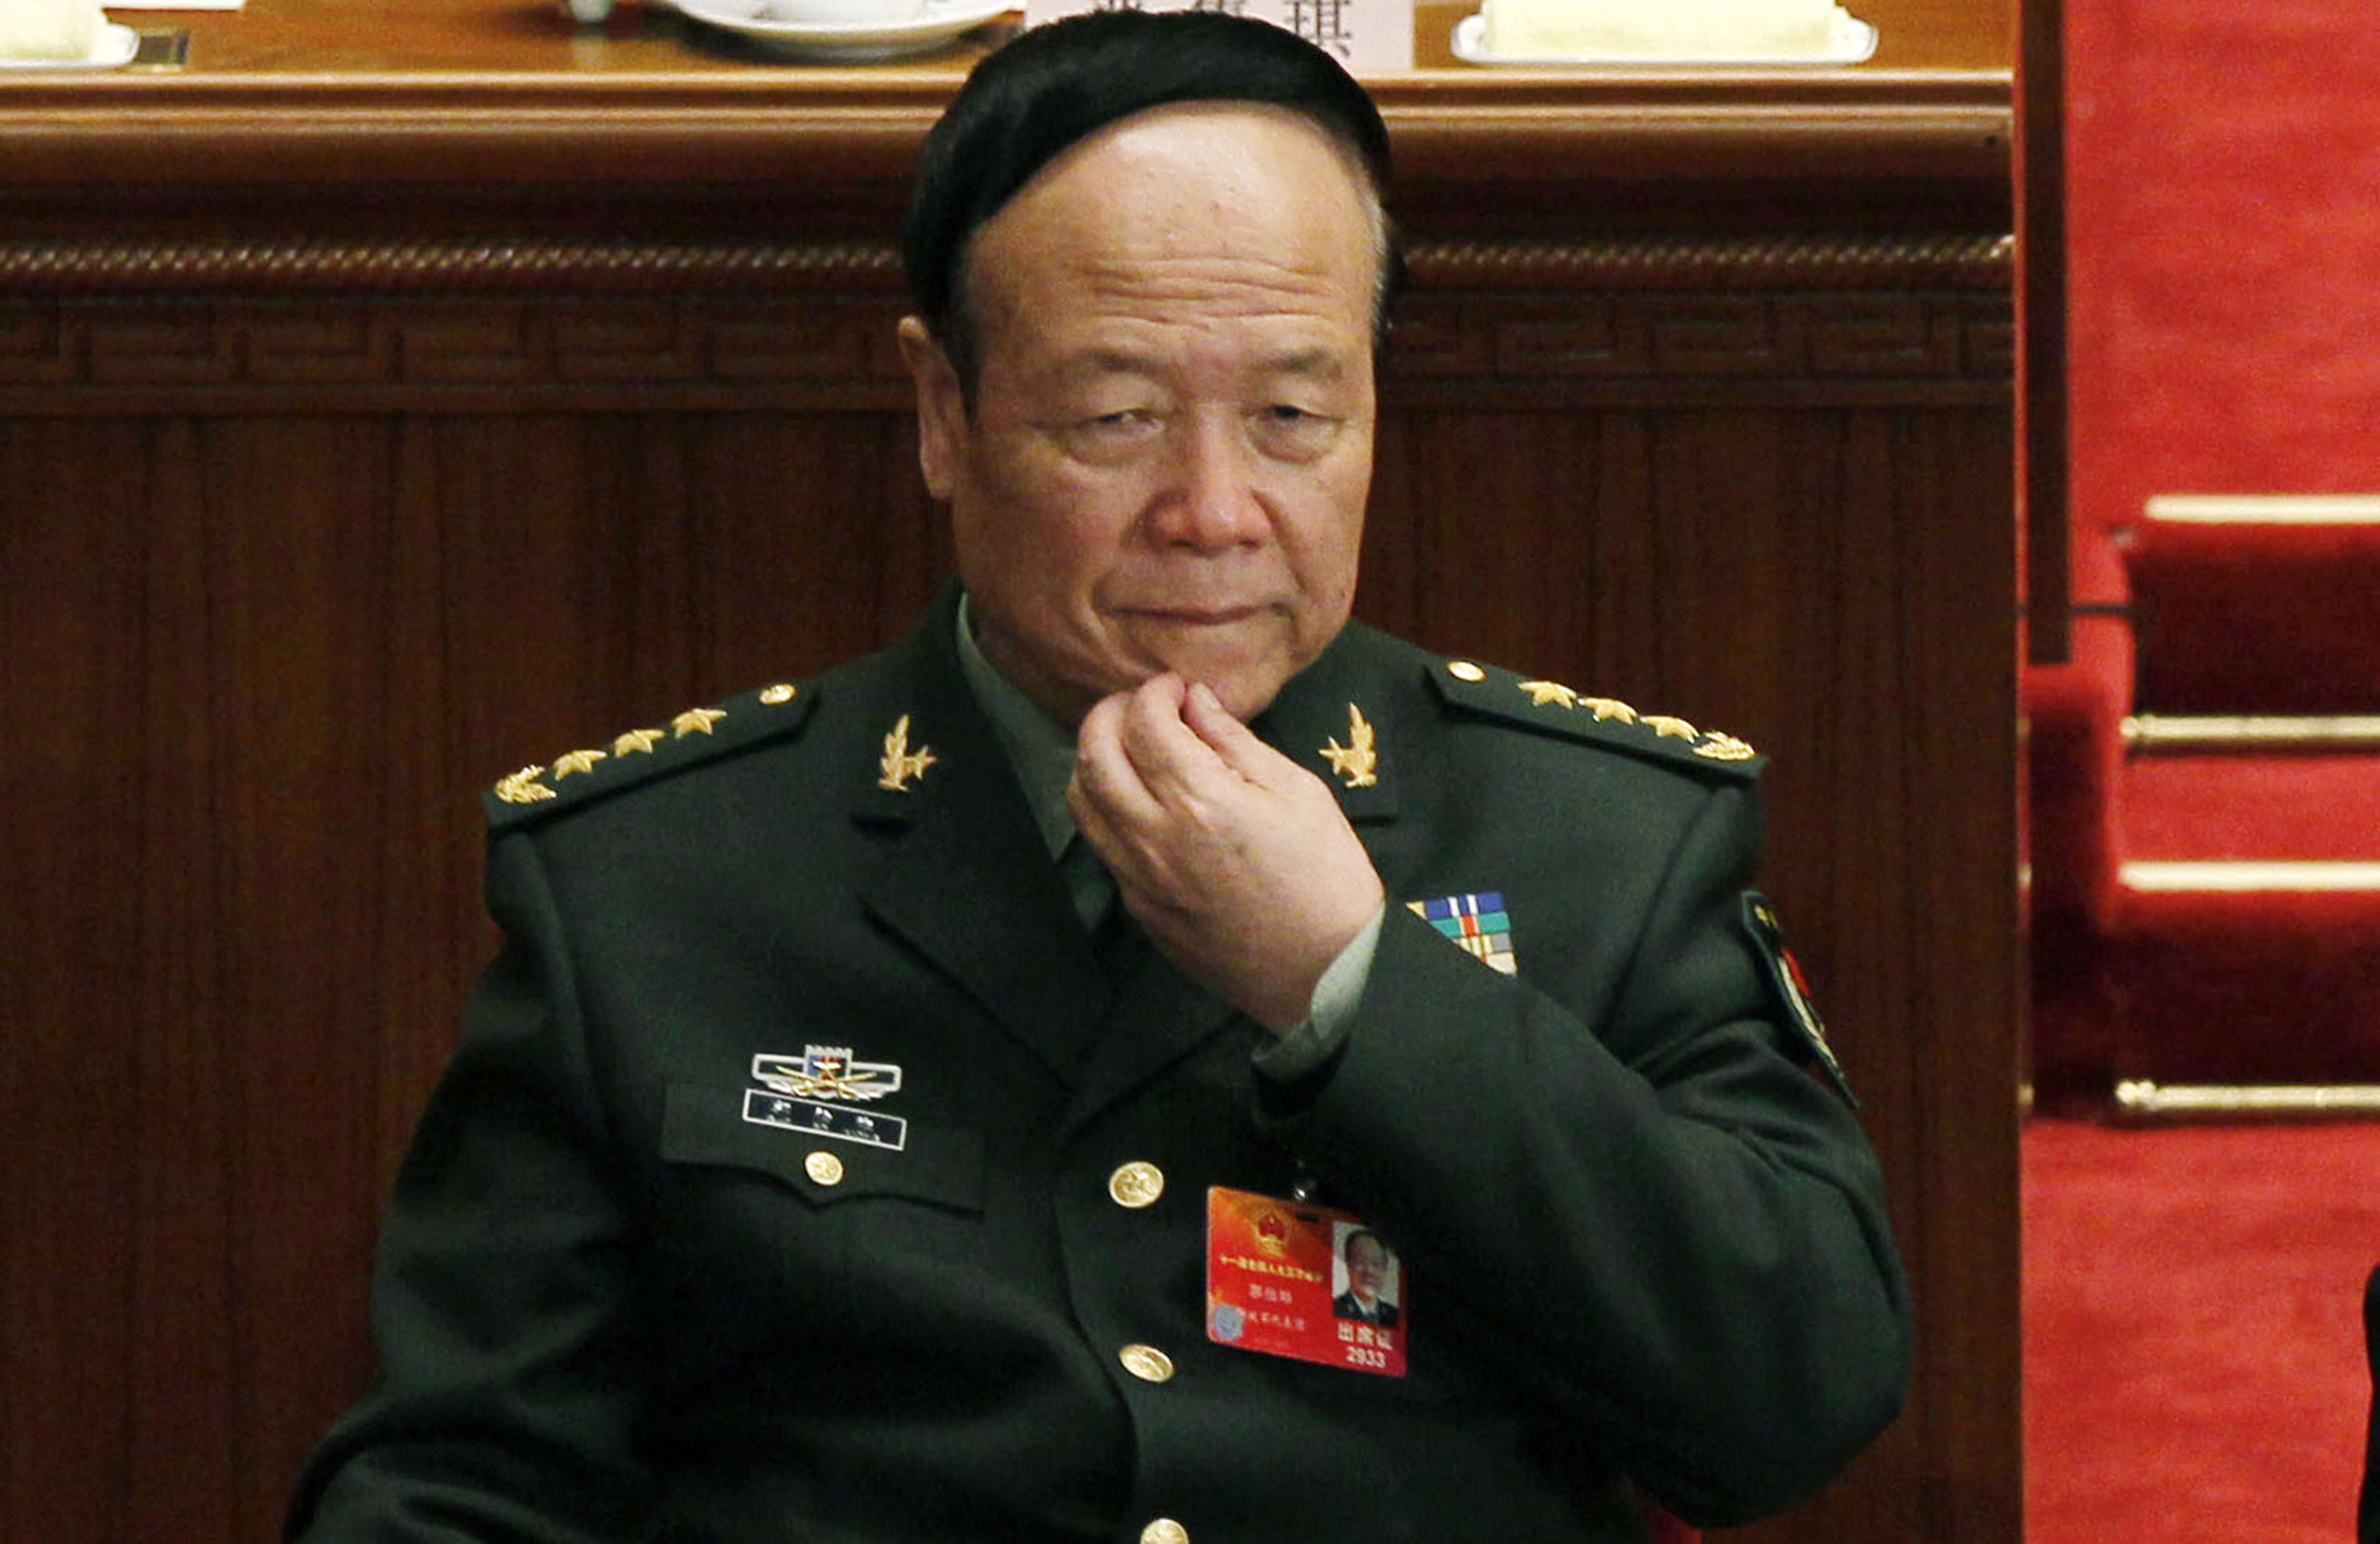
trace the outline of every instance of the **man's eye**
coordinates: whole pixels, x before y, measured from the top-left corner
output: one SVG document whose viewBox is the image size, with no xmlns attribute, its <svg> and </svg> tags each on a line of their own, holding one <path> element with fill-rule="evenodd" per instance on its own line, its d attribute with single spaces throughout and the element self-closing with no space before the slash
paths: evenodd
<svg viewBox="0 0 2380 1544">
<path fill-rule="evenodd" d="M 1084 414 L 1065 423 L 1056 433 L 1059 440 L 1074 456 L 1096 464 L 1110 464 L 1140 454 L 1160 425 L 1156 413 L 1144 407 Z"/>
<path fill-rule="evenodd" d="M 1291 460 L 1307 459 L 1323 454 L 1334 438 L 1341 420 L 1293 403 L 1277 403 L 1262 408 L 1257 416 L 1257 433 L 1269 454 Z"/>
<path fill-rule="evenodd" d="M 1259 410 L 1258 418 L 1268 429 L 1294 432 L 1318 432 L 1336 426 L 1342 419 L 1329 410 L 1296 403 L 1283 402 L 1270 405 Z"/>
</svg>

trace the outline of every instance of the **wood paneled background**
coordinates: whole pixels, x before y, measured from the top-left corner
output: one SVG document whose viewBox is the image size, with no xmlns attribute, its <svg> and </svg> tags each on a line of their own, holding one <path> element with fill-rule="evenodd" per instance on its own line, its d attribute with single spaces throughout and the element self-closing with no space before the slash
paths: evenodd
<svg viewBox="0 0 2380 1544">
<path fill-rule="evenodd" d="M 946 571 L 941 521 L 920 492 L 891 328 L 901 308 L 888 249 L 850 230 L 881 213 L 943 80 L 894 79 L 838 176 L 767 168 L 741 205 L 726 174 L 784 126 L 746 77 L 729 74 L 714 118 L 622 112 L 652 240 L 614 239 L 587 186 L 549 196 L 550 121 L 501 81 L 469 112 L 436 93 L 396 114 L 362 85 L 352 168 L 287 85 L 239 105 L 160 85 L 52 115 L 49 85 L 0 88 L 0 1541 L 244 1544 L 271 1537 L 302 1455 L 370 1375 L 362 1295 L 379 1206 L 492 936 L 480 912 L 478 788 L 522 764 L 764 680 L 810 672 L 895 636 Z M 1804 1544 L 2017 1544 L 2018 1518 L 2012 347 L 2003 73 L 1728 88 L 1514 82 L 1510 104 L 1464 77 L 1383 91 L 1410 178 L 1415 282 L 1394 329 L 1360 614 L 1393 630 L 1738 734 L 1773 755 L 1771 888 L 1808 963 L 1883 1157 L 1920 1302 L 1920 1366 L 1909 1414 L 1828 1497 L 1748 1537 Z M 152 196 L 115 205 L 66 175 L 77 133 L 156 164 Z M 486 142 L 518 154 L 454 164 L 395 212 L 371 201 L 381 157 Z M 196 189 L 179 182 L 212 140 L 123 140 L 188 107 L 241 128 Z M 240 203 L 289 166 L 295 192 Z M 832 129 L 791 118 L 806 154 Z"/>
</svg>

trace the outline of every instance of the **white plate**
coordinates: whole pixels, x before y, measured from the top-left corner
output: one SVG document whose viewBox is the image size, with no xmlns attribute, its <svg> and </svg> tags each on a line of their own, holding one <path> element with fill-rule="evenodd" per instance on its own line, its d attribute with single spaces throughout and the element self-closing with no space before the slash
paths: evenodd
<svg viewBox="0 0 2380 1544">
<path fill-rule="evenodd" d="M 880 24 L 787 22 L 771 16 L 768 0 L 674 0 L 683 14 L 774 48 L 822 60 L 849 61 L 880 60 L 929 50 L 1021 6 L 1021 0 L 929 0 L 922 15 L 903 21 Z"/>
<path fill-rule="evenodd" d="M 139 47 L 139 36 L 130 27 L 111 23 L 103 26 L 91 54 L 81 58 L 0 58 L 0 70 L 32 71 L 101 70 L 122 67 L 132 60 Z"/>
<path fill-rule="evenodd" d="M 1873 56 L 1879 35 L 1875 26 L 1847 16 L 1839 16 L 1827 49 L 1819 54 L 1785 55 L 1606 56 L 1588 55 L 1512 57 L 1491 54 L 1484 48 L 1485 16 L 1475 13 L 1457 23 L 1451 37 L 1451 50 L 1458 59 L 1474 65 L 1493 66 L 1523 65 L 1629 68 L 1822 67 L 1858 64 Z"/>
</svg>

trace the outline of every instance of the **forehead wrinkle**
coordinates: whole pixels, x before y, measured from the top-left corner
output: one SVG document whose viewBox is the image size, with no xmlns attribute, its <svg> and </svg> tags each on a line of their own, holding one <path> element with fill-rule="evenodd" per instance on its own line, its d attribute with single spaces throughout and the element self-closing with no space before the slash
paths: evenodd
<svg viewBox="0 0 2380 1544">
<path fill-rule="evenodd" d="M 1103 344 L 1060 359 L 1050 372 L 1052 380 L 1070 386 L 1085 385 L 1102 379 L 1122 376 L 1155 378 L 1168 373 L 1175 363 L 1167 351 Z M 1261 356 L 1252 362 L 1253 374 L 1270 379 L 1287 378 L 1322 382 L 1342 382 L 1350 375 L 1349 363 L 1335 350 L 1319 346 L 1293 346 L 1277 353 Z"/>
<path fill-rule="evenodd" d="M 1087 259 L 1080 264 L 1085 284 L 1097 292 L 1121 300 L 1196 304 L 1202 300 L 1226 306 L 1236 314 L 1251 314 L 1258 304 L 1276 304 L 1285 312 L 1306 313 L 1316 298 L 1332 298 L 1332 276 L 1328 264 L 1286 263 L 1272 260 L 1242 256 L 1199 257 L 1162 253 Z"/>
<path fill-rule="evenodd" d="M 1114 313 L 1098 318 L 1104 324 L 1135 331 L 1172 326 L 1198 329 L 1216 320 L 1306 322 L 1326 320 L 1343 307 L 1368 308 L 1371 295 L 1342 295 L 1330 264 L 1284 263 L 1253 257 L 1193 258 L 1172 255 L 1139 257 L 1126 255 L 1083 257 L 1073 262 L 1076 287 L 1115 307 Z M 987 272 L 978 300 L 985 322 L 1002 325 L 1021 317 L 1023 298 L 1004 276 Z"/>
</svg>

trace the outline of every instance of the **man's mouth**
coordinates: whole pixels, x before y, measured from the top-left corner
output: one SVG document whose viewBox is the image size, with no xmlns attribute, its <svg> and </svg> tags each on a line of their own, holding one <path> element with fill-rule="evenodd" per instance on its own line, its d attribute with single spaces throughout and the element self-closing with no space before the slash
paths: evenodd
<svg viewBox="0 0 2380 1544">
<path fill-rule="evenodd" d="M 1270 609 L 1263 604 L 1203 607 L 1123 607 L 1123 614 L 1138 620 L 1164 625 L 1200 627 L 1231 626 L 1262 614 Z"/>
</svg>

